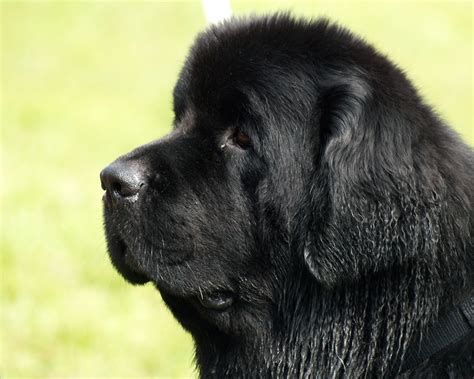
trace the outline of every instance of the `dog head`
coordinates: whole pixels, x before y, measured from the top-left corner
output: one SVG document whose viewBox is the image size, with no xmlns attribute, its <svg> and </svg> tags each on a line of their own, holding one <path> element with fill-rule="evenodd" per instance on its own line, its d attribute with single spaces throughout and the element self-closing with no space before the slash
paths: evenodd
<svg viewBox="0 0 474 379">
<path fill-rule="evenodd" d="M 295 276 L 313 281 L 322 287 L 353 286 L 362 278 L 398 266 L 431 259 L 433 251 L 439 251 L 438 240 L 456 237 L 442 209 L 457 204 L 446 197 L 450 186 L 459 186 L 455 178 L 448 184 L 449 170 L 441 173 L 437 167 L 452 165 L 452 170 L 461 170 L 454 162 L 440 163 L 441 157 L 431 147 L 435 144 L 449 150 L 444 143 L 454 137 L 443 129 L 430 127 L 440 123 L 422 102 L 404 75 L 375 50 L 346 31 L 323 20 L 309 23 L 282 16 L 234 22 L 212 27 L 198 37 L 183 68 L 174 91 L 175 119 L 172 132 L 164 138 L 138 148 L 118 159 L 102 171 L 105 229 L 112 263 L 129 282 L 140 284 L 152 280 L 180 322 L 196 336 L 210 329 L 237 336 L 250 327 L 255 334 L 266 330 Z M 464 218 L 465 211 L 459 206 L 456 212 Z M 468 189 L 459 187 L 457 193 L 467 193 Z"/>
</svg>

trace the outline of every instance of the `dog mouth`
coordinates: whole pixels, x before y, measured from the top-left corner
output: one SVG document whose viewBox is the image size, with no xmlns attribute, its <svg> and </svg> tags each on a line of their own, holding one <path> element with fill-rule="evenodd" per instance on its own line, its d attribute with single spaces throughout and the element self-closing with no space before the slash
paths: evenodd
<svg viewBox="0 0 474 379">
<path fill-rule="evenodd" d="M 194 289 L 187 286 L 178 284 L 183 278 L 169 276 L 172 272 L 168 270 L 156 270 L 152 273 L 143 268 L 132 246 L 127 243 L 127 239 L 123 237 L 112 224 L 106 213 L 105 224 L 105 232 L 109 255 L 111 262 L 120 275 L 128 282 L 134 285 L 141 285 L 152 282 L 155 286 L 163 295 L 187 302 L 199 310 L 215 311 L 219 313 L 229 309 L 235 303 L 236 295 L 235 291 L 230 289 L 227 285 L 208 288 L 197 278 L 197 282 L 193 285 Z M 154 262 L 158 267 L 164 265 L 166 266 L 168 262 Z M 171 265 L 175 267 L 182 262 L 175 259 Z M 186 267 L 180 276 L 186 276 Z M 179 254 L 172 254 L 175 257 Z"/>
<path fill-rule="evenodd" d="M 114 239 L 108 239 L 109 251 L 112 263 L 121 276 L 130 283 L 136 285 L 142 285 L 147 283 L 153 281 L 160 292 L 164 292 L 169 296 L 187 299 L 195 306 L 201 307 L 208 310 L 217 311 L 225 311 L 233 305 L 235 299 L 235 295 L 233 291 L 227 289 L 199 290 L 194 294 L 190 294 L 170 287 L 168 283 L 160 280 L 155 281 L 140 269 L 129 248 L 124 240 L 116 235 Z"/>
</svg>

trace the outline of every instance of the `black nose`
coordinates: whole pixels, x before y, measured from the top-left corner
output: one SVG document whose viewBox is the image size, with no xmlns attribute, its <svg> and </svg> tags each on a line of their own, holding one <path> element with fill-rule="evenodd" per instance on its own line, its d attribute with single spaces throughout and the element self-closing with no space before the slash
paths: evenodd
<svg viewBox="0 0 474 379">
<path fill-rule="evenodd" d="M 114 162 L 101 171 L 100 176 L 102 189 L 106 190 L 109 195 L 122 198 L 130 197 L 137 194 L 146 183 L 146 178 L 143 165 L 135 161 L 118 160 Z"/>
</svg>

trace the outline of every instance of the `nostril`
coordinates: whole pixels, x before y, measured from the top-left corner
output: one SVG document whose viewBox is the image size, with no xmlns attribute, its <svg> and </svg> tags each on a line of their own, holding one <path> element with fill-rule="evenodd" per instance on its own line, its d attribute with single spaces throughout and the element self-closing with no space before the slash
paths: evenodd
<svg viewBox="0 0 474 379">
<path fill-rule="evenodd" d="M 112 184 L 112 191 L 122 197 L 130 197 L 136 195 L 140 190 L 143 184 L 142 183 L 138 183 L 132 182 L 133 183 L 123 182 L 116 182 Z"/>
<path fill-rule="evenodd" d="M 119 194 L 122 194 L 122 185 L 118 182 L 114 182 L 111 187 L 113 191 Z"/>
</svg>

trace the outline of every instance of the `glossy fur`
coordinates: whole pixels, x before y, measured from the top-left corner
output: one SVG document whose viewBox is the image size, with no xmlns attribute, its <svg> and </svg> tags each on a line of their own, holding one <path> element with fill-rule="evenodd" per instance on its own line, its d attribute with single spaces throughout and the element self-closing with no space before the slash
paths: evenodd
<svg viewBox="0 0 474 379">
<path fill-rule="evenodd" d="M 178 321 L 192 334 L 196 345 L 196 362 L 202 377 L 312 377 L 325 378 L 394 377 L 401 372 L 408 348 L 419 342 L 425 329 L 474 290 L 474 153 L 424 102 L 399 68 L 361 39 L 325 20 L 307 21 L 281 16 L 235 20 L 208 29 L 196 38 L 174 90 L 175 124 L 171 134 L 119 158 L 119 164 L 138 163 L 146 174 L 146 184 L 134 199 L 105 200 L 105 227 L 112 261 L 125 278 L 134 283 L 153 281 Z M 468 339 L 404 375 L 432 377 L 474 377 L 473 338 Z M 236 129 L 251 137 L 249 147 L 240 147 L 234 140 Z"/>
</svg>

